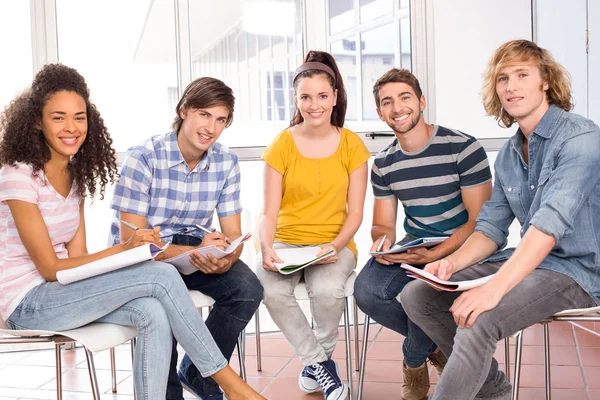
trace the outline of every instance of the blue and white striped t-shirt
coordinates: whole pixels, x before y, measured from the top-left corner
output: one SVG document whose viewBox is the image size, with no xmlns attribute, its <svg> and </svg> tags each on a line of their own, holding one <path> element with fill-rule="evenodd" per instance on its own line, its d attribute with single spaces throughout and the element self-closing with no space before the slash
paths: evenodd
<svg viewBox="0 0 600 400">
<path fill-rule="evenodd" d="M 375 199 L 397 198 L 403 204 L 405 215 L 404 228 L 407 233 L 418 237 L 437 236 L 449 236 L 468 221 L 468 213 L 463 205 L 461 189 L 476 186 L 492 180 L 488 161 L 485 151 L 476 139 L 459 131 L 435 125 L 428 144 L 414 153 L 404 152 L 396 139 L 376 156 L 372 167 L 371 178 Z"/>
</svg>

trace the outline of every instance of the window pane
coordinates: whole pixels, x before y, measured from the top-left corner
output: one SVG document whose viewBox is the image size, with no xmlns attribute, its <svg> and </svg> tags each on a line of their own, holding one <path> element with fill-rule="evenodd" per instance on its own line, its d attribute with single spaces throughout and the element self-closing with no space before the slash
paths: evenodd
<svg viewBox="0 0 600 400">
<path fill-rule="evenodd" d="M 355 25 L 355 21 L 354 0 L 328 0 L 329 14 L 329 20 L 330 34 L 335 34 L 354 27 Z"/>
<path fill-rule="evenodd" d="M 174 10 L 172 1 L 166 0 L 143 1 L 101 0 L 88 1 L 72 0 L 56 0 L 59 58 L 60 62 L 76 68 L 86 79 L 91 91 L 92 99 L 97 105 L 111 134 L 117 151 L 122 151 L 152 135 L 167 132 L 174 116 L 172 105 L 173 90 L 177 88 L 177 76 L 175 46 Z"/>
<path fill-rule="evenodd" d="M 351 38 L 349 39 L 345 39 L 331 43 L 330 47 L 330 51 L 335 59 L 341 74 L 343 78 L 347 94 L 348 105 L 346 115 L 346 120 L 355 121 L 358 119 L 358 92 L 356 56 L 356 40 Z"/>
<path fill-rule="evenodd" d="M 13 98 L 30 85 L 33 77 L 31 37 L 30 6 L 28 1 L 4 1 L 0 3 L 0 51 L 5 57 L 0 65 L 0 110 L 3 110 Z"/>
<path fill-rule="evenodd" d="M 206 21 L 206 23 L 190 25 L 192 42 L 191 49 L 194 78 L 198 77 L 197 72 L 204 69 L 198 65 L 206 62 L 205 55 L 212 54 L 212 49 L 226 43 L 228 57 L 216 63 L 210 75 L 223 79 L 226 83 L 235 82 L 235 86 L 231 84 L 236 99 L 234 120 L 232 126 L 228 128 L 220 138 L 220 142 L 230 147 L 255 146 L 267 145 L 278 133 L 288 125 L 290 85 L 288 69 L 294 70 L 297 66 L 297 54 L 302 52 L 302 37 L 301 0 L 282 0 L 278 1 L 256 0 L 233 0 L 217 2 L 210 0 L 194 0 L 189 3 L 190 21 Z M 210 9 L 210 19 L 206 19 L 206 9 Z"/>
<path fill-rule="evenodd" d="M 412 71 L 412 61 L 411 38 L 411 33 L 410 18 L 405 18 L 400 21 L 401 34 L 400 32 L 400 41 L 401 47 L 400 51 L 401 57 L 401 67 Z"/>
<path fill-rule="evenodd" d="M 393 0 L 359 0 L 360 8 L 360 22 L 362 23 L 367 22 L 379 17 L 386 15 L 391 15 L 393 11 Z"/>
<path fill-rule="evenodd" d="M 372 88 L 376 80 L 395 65 L 394 48 L 394 42 L 395 31 L 394 24 L 389 24 L 361 34 L 362 52 L 362 60 L 361 64 L 362 70 L 362 74 L 363 120 L 378 120 L 379 118 L 376 112 L 375 105 L 372 93 Z"/>
<path fill-rule="evenodd" d="M 410 4 L 410 0 L 400 0 L 399 4 L 400 8 L 400 9 L 409 8 Z"/>
</svg>

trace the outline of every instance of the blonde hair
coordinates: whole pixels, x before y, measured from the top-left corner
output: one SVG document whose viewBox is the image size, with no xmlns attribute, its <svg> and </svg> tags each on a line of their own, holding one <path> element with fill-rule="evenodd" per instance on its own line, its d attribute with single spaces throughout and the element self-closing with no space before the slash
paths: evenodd
<svg viewBox="0 0 600 400">
<path fill-rule="evenodd" d="M 484 109 L 489 116 L 493 116 L 501 127 L 510 127 L 516 120 L 503 109 L 496 91 L 496 83 L 500 70 L 509 65 L 513 65 L 525 61 L 533 60 L 539 66 L 542 80 L 548 84 L 548 88 L 546 92 L 549 103 L 557 106 L 569 112 L 573 107 L 571 92 L 571 77 L 567 70 L 555 60 L 549 51 L 538 46 L 534 42 L 526 40 L 514 40 L 501 45 L 495 52 L 489 62 L 484 75 L 482 92 Z"/>
</svg>

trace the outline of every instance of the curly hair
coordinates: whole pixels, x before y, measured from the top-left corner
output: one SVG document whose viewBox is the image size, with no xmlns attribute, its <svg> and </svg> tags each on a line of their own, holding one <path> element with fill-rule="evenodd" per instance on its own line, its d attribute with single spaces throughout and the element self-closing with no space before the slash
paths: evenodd
<svg viewBox="0 0 600 400">
<path fill-rule="evenodd" d="M 0 166 L 7 165 L 15 166 L 18 162 L 29 164 L 33 169 L 33 173 L 36 177 L 51 157 L 50 150 L 39 127 L 42 117 L 42 111 L 50 97 L 60 91 L 76 92 L 85 101 L 88 127 L 87 136 L 77 153 L 71 157 L 68 167 L 80 196 L 93 198 L 98 192 L 103 200 L 106 184 L 115 182 L 118 177 L 115 154 L 110 136 L 99 112 L 89 98 L 89 90 L 84 78 L 74 69 L 61 64 L 47 64 L 37 73 L 30 88 L 14 99 L 5 109 L 0 117 Z"/>
<path fill-rule="evenodd" d="M 542 80 L 548 83 L 549 88 L 546 92 L 549 103 L 557 106 L 567 111 L 571 111 L 573 107 L 571 91 L 571 77 L 567 70 L 555 60 L 549 51 L 538 46 L 534 42 L 527 40 L 514 40 L 501 45 L 495 52 L 489 62 L 484 75 L 482 93 L 484 109 L 489 116 L 495 117 L 501 127 L 510 127 L 516 120 L 503 109 L 496 91 L 496 81 L 501 69 L 509 65 L 514 65 L 521 62 L 532 60 L 537 64 L 540 70 Z"/>
</svg>

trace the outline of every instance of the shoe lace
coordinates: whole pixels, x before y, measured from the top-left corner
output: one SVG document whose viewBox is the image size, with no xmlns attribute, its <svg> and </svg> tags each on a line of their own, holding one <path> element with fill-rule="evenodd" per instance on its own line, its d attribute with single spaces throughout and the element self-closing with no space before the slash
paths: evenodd
<svg viewBox="0 0 600 400">
<path fill-rule="evenodd" d="M 313 373 L 317 381 L 325 393 L 332 387 L 336 386 L 336 382 L 328 371 L 327 371 L 322 365 L 318 364 L 313 367 Z"/>
</svg>

